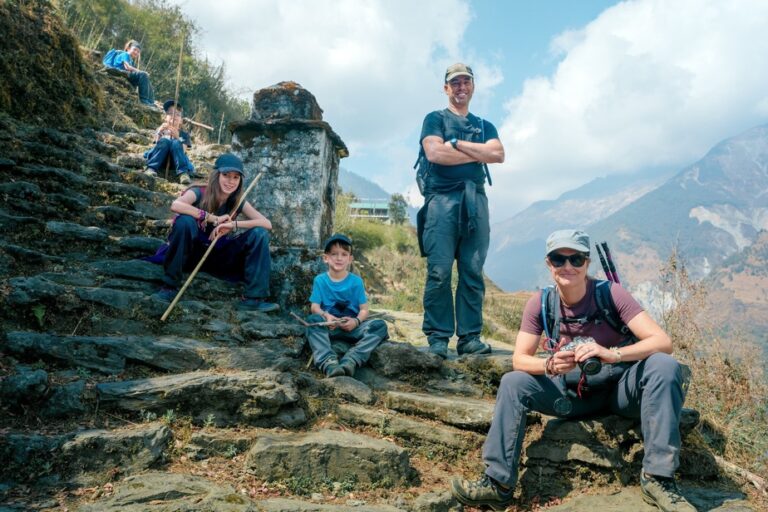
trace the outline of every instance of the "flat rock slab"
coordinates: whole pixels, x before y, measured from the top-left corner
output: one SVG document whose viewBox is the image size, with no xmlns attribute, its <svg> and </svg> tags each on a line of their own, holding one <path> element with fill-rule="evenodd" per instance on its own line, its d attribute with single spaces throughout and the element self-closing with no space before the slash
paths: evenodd
<svg viewBox="0 0 768 512">
<path fill-rule="evenodd" d="M 109 235 L 106 230 L 93 226 L 83 226 L 78 224 L 53 221 L 46 222 L 46 230 L 51 233 L 58 235 L 64 238 L 93 242 L 99 242 L 107 240 Z"/>
<path fill-rule="evenodd" d="M 67 469 L 68 475 L 76 474 L 71 480 L 80 484 L 104 483 L 110 479 L 110 472 L 118 472 L 124 475 L 147 469 L 163 459 L 163 454 L 172 438 L 172 433 L 166 426 L 159 424 L 128 428 L 113 431 L 99 430 L 91 430 L 80 432 L 61 446 L 61 462 Z"/>
<path fill-rule="evenodd" d="M 313 485 L 322 485 L 328 481 L 343 482 L 365 488 L 388 487 L 406 484 L 411 478 L 412 473 L 407 452 L 390 442 L 348 432 L 327 430 L 306 433 L 266 435 L 258 439 L 246 456 L 245 469 L 260 478 L 278 481 L 290 479 L 305 479 Z"/>
<path fill-rule="evenodd" d="M 350 505 L 334 504 L 320 504 L 295 500 L 278 498 L 265 500 L 258 502 L 258 510 L 265 512 L 324 512 L 328 511 L 351 512 L 403 512 L 403 509 L 388 505 L 377 505 L 359 504 L 355 503 Z"/>
<path fill-rule="evenodd" d="M 447 426 L 437 425 L 416 420 L 396 414 L 385 412 L 350 404 L 339 404 L 336 411 L 339 421 L 352 425 L 364 425 L 378 428 L 384 434 L 421 443 L 437 444 L 460 450 L 470 450 L 479 448 L 484 439 L 482 435 Z"/>
<path fill-rule="evenodd" d="M 96 388 L 103 406 L 133 412 L 150 411 L 162 414 L 173 409 L 176 413 L 189 415 L 196 424 L 212 423 L 218 426 L 226 426 L 238 423 L 245 423 L 263 426 L 281 425 L 286 426 L 296 426 L 307 420 L 302 409 L 296 407 L 299 397 L 293 377 L 289 374 L 266 370 L 222 374 L 202 371 L 147 379 L 97 384 Z"/>
<path fill-rule="evenodd" d="M 444 397 L 415 393 L 407 393 L 391 391 L 386 394 L 385 403 L 388 408 L 405 413 L 437 420 L 456 427 L 484 432 L 489 428 L 493 414 L 494 403 L 465 397 Z"/>
<path fill-rule="evenodd" d="M 210 346 L 196 340 L 172 337 L 120 336 L 116 337 L 64 336 L 49 335 L 32 332 L 12 332 L 7 334 L 3 348 L 8 352 L 28 358 L 36 358 L 40 357 L 58 360 L 67 364 L 91 369 L 107 374 L 117 374 L 125 369 L 127 361 L 140 363 L 151 367 L 174 372 L 196 370 L 206 365 L 201 353 Z"/>
<path fill-rule="evenodd" d="M 359 381 L 347 376 L 341 376 L 320 381 L 322 386 L 334 396 L 343 400 L 365 404 L 371 404 L 375 401 L 375 397 L 371 388 Z"/>
<path fill-rule="evenodd" d="M 244 433 L 214 430 L 216 431 L 202 431 L 193 433 L 189 442 L 184 448 L 188 456 L 200 460 L 216 456 L 231 458 L 238 454 L 246 451 L 260 434 L 256 432 Z"/>
<path fill-rule="evenodd" d="M 234 490 L 231 486 L 224 484 L 216 484 L 201 477 L 172 473 L 153 472 L 130 477 L 115 485 L 115 492 L 111 497 L 97 501 L 91 504 L 85 504 L 73 510 L 81 512 L 194 512 L 205 511 L 228 512 L 256 512 L 260 510 L 253 501 Z"/>
<path fill-rule="evenodd" d="M 644 502 L 640 488 L 636 486 L 623 488 L 620 492 L 608 495 L 581 495 L 569 500 L 565 503 L 546 510 L 554 512 L 625 512 L 630 510 L 634 512 L 658 512 L 657 508 Z M 757 512 L 758 509 L 745 500 L 743 494 L 736 492 L 721 491 L 714 489 L 707 489 L 681 485 L 682 494 L 700 511 L 715 512 Z"/>
</svg>

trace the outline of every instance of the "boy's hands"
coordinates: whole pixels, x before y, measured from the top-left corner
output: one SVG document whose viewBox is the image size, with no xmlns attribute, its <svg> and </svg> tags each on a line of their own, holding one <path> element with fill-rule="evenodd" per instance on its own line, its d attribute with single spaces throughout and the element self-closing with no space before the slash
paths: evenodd
<svg viewBox="0 0 768 512">
<path fill-rule="evenodd" d="M 355 319 L 351 317 L 343 317 L 339 326 L 343 331 L 349 332 L 353 331 L 358 325 Z"/>
<path fill-rule="evenodd" d="M 335 322 L 329 325 L 328 326 L 329 330 L 334 330 L 339 326 L 342 319 L 339 318 L 329 313 L 325 312 L 323 315 L 325 321 L 330 322 Z"/>
</svg>

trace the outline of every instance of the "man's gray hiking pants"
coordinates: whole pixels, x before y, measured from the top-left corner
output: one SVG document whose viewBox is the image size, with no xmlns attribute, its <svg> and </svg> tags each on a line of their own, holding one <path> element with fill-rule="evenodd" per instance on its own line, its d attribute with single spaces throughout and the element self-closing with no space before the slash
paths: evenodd
<svg viewBox="0 0 768 512">
<path fill-rule="evenodd" d="M 483 323 L 482 310 L 485 288 L 482 271 L 489 245 L 489 218 L 487 197 L 481 193 L 474 193 L 473 187 L 474 229 L 470 230 L 464 190 L 436 194 L 429 198 L 424 221 L 423 244 L 427 260 L 427 275 L 423 302 L 424 310 L 423 331 L 430 343 L 447 342 L 454 333 L 459 337 L 459 348 L 466 343 L 479 339 Z M 451 287 L 452 268 L 455 259 L 457 263 L 458 284 L 454 303 Z"/>
<path fill-rule="evenodd" d="M 570 418 L 610 412 L 631 418 L 639 418 L 644 442 L 643 470 L 649 474 L 671 478 L 678 466 L 681 441 L 679 430 L 680 415 L 684 399 L 682 370 L 678 362 L 668 354 L 656 353 L 628 368 L 617 383 L 605 391 L 595 392 L 583 399 L 572 398 L 573 410 L 566 417 Z M 533 410 L 556 417 L 553 407 L 555 400 L 563 397 L 562 379 L 539 375 L 532 375 L 522 371 L 513 371 L 504 375 L 498 389 L 493 419 L 483 449 L 483 459 L 486 465 L 486 474 L 506 486 L 514 487 L 517 482 L 519 461 L 526 427 L 526 412 Z"/>
</svg>

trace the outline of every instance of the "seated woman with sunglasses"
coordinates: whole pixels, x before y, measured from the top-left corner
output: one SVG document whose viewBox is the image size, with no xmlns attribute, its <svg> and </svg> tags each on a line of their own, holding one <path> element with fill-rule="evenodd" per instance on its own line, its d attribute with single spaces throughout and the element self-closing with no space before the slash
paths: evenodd
<svg viewBox="0 0 768 512">
<path fill-rule="evenodd" d="M 513 492 L 517 483 L 519 459 L 525 433 L 526 413 L 533 410 L 549 415 L 572 418 L 601 413 L 613 413 L 640 420 L 644 443 L 644 455 L 640 480 L 644 500 L 664 511 L 696 511 L 681 495 L 674 479 L 680 448 L 679 420 L 684 398 L 682 370 L 678 362 L 669 355 L 673 350 L 670 338 L 629 293 L 617 284 L 607 283 L 619 317 L 632 333 L 622 334 L 600 319 L 595 297 L 597 281 L 587 275 L 590 247 L 588 234 L 575 230 L 562 230 L 551 233 L 546 242 L 546 264 L 550 271 L 559 300 L 559 311 L 550 329 L 542 309 L 542 291 L 535 294 L 526 305 L 513 356 L 514 371 L 504 375 L 499 386 L 493 420 L 483 448 L 484 473 L 477 482 L 454 478 L 451 484 L 453 496 L 463 504 L 503 510 L 513 502 Z M 600 369 L 598 374 L 585 376 L 584 363 L 591 359 Z M 540 343 L 551 353 L 546 359 L 535 356 Z M 542 340 L 544 332 L 555 338 Z"/>
</svg>

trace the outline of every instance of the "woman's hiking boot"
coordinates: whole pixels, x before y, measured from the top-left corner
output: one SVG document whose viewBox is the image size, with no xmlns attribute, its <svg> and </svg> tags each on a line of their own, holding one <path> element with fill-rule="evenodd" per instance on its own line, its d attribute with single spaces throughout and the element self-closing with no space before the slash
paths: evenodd
<svg viewBox="0 0 768 512">
<path fill-rule="evenodd" d="M 513 493 L 514 490 L 510 488 L 505 490 L 496 482 L 484 473 L 478 481 L 469 481 L 465 479 L 455 478 L 451 479 L 451 493 L 456 500 L 465 505 L 475 507 L 487 506 L 497 511 L 503 511 L 514 502 Z"/>
<path fill-rule="evenodd" d="M 644 501 L 655 506 L 663 512 L 697 512 L 697 509 L 686 500 L 681 494 L 674 478 L 663 477 L 651 475 L 641 472 L 640 482 Z"/>
</svg>

